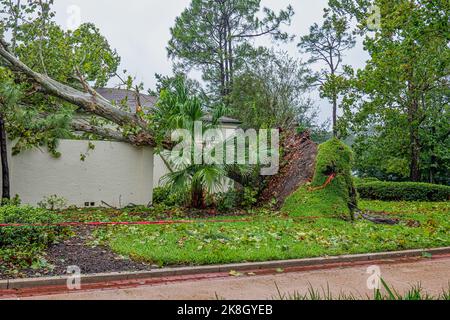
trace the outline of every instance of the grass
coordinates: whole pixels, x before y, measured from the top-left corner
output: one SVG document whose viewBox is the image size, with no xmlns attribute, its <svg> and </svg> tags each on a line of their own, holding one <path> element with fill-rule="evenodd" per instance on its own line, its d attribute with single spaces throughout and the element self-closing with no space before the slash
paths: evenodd
<svg viewBox="0 0 450 320">
<path fill-rule="evenodd" d="M 99 242 L 107 244 L 117 253 L 141 261 L 162 265 L 203 265 L 223 263 L 262 261 L 363 253 L 450 246 L 450 218 L 449 220 L 450 202 L 432 203 L 411 202 L 395 203 L 375 201 L 364 201 L 359 204 L 362 209 L 372 210 L 394 215 L 402 221 L 396 226 L 380 225 L 364 220 L 349 222 L 327 216 L 319 218 L 309 219 L 273 215 L 269 216 L 261 215 L 255 217 L 249 222 L 225 223 L 198 222 L 186 225 L 140 226 L 119 226 L 100 229 L 96 232 Z"/>
<path fill-rule="evenodd" d="M 436 296 L 430 295 L 423 290 L 420 284 L 413 287 L 403 294 L 398 292 L 393 288 L 392 288 L 381 278 L 382 289 L 375 290 L 372 296 L 367 296 L 366 299 L 379 301 L 390 300 L 409 300 L 407 301 L 416 300 L 450 300 L 450 286 L 440 294 Z M 304 301 L 309 300 L 357 300 L 364 299 L 364 297 L 356 296 L 353 294 L 348 294 L 342 293 L 334 297 L 329 288 L 318 290 L 311 286 L 308 289 L 307 293 L 302 293 L 296 292 L 292 294 L 286 294 L 281 292 L 277 285 L 277 295 L 272 299 L 277 300 L 300 300 Z"/>
</svg>

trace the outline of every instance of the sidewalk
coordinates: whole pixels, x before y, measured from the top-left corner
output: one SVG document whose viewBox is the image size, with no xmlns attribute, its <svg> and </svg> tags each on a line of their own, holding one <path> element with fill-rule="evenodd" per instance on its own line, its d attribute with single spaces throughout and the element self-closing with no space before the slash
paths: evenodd
<svg viewBox="0 0 450 320">
<path fill-rule="evenodd" d="M 276 284 L 283 293 L 292 294 L 296 292 L 307 293 L 310 283 L 315 289 L 327 288 L 328 284 L 332 294 L 336 297 L 342 292 L 364 297 L 372 295 L 373 291 L 367 288 L 367 281 L 370 276 L 367 272 L 367 266 L 357 266 L 344 268 L 264 275 L 259 276 L 245 275 L 238 277 L 225 277 L 200 280 L 138 286 L 133 288 L 109 289 L 73 292 L 53 295 L 29 297 L 25 299 L 73 300 L 125 299 L 147 299 L 200 300 L 221 298 L 229 300 L 236 299 L 270 299 L 277 296 Z M 420 283 L 425 292 L 434 295 L 441 294 L 443 289 L 448 289 L 450 281 L 450 256 L 440 259 L 424 260 L 413 262 L 385 264 L 379 266 L 383 277 L 390 286 L 401 292 L 408 290 L 412 286 Z M 19 298 L 10 295 L 10 299 Z"/>
</svg>

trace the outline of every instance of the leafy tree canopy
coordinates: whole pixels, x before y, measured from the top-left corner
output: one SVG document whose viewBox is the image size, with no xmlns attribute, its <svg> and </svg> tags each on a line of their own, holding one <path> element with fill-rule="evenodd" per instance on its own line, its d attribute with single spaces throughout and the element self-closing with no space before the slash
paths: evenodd
<svg viewBox="0 0 450 320">
<path fill-rule="evenodd" d="M 194 68 L 202 71 L 203 79 L 209 84 L 209 91 L 217 97 L 223 98 L 230 93 L 235 75 L 241 70 L 247 58 L 254 56 L 257 50 L 253 45 L 252 40 L 263 36 L 270 36 L 277 40 L 285 41 L 291 39 L 287 33 L 281 30 L 282 24 L 289 24 L 294 13 L 291 5 L 277 14 L 268 8 L 261 8 L 261 0 L 192 0 L 190 6 L 176 19 L 175 24 L 171 29 L 172 37 L 167 47 L 169 57 L 176 61 L 176 68 L 186 72 Z"/>
</svg>

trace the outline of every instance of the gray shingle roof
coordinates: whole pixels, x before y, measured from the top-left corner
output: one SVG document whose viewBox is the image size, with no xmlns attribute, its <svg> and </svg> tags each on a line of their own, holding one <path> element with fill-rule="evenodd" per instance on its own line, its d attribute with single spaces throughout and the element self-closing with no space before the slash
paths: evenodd
<svg viewBox="0 0 450 320">
<path fill-rule="evenodd" d="M 131 112 L 135 112 L 138 105 L 138 98 L 137 94 L 133 91 L 123 89 L 105 88 L 100 88 L 95 90 L 106 99 L 118 105 L 120 105 L 124 100 L 125 104 L 129 106 Z M 149 95 L 143 94 L 139 94 L 139 100 L 142 108 L 153 108 L 156 102 L 156 98 Z"/>
<path fill-rule="evenodd" d="M 219 119 L 222 124 L 241 124 L 242 122 L 238 120 L 228 117 L 223 117 Z M 208 122 L 212 121 L 212 116 L 210 115 L 208 115 L 204 117 L 203 120 Z"/>
</svg>

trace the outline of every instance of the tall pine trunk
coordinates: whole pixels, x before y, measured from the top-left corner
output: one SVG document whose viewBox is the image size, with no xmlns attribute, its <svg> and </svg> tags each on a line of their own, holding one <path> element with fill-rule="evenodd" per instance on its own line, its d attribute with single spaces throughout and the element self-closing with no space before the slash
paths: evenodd
<svg viewBox="0 0 450 320">
<path fill-rule="evenodd" d="M 10 199 L 10 179 L 9 175 L 8 156 L 7 148 L 6 133 L 5 125 L 3 116 L 0 112 L 0 153 L 1 157 L 2 177 L 2 195 L 1 199 Z"/>
</svg>

